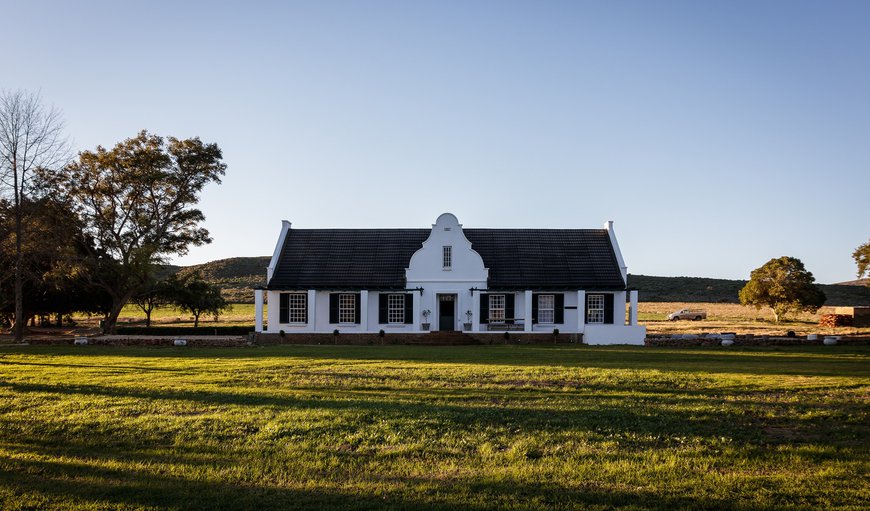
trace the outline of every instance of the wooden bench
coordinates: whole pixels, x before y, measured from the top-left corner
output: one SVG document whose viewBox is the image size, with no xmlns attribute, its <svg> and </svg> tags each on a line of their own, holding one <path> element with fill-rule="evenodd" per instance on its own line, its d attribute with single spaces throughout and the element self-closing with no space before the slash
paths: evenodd
<svg viewBox="0 0 870 511">
<path fill-rule="evenodd" d="M 487 331 L 524 331 L 524 321 L 513 319 L 514 323 L 487 323 Z"/>
</svg>

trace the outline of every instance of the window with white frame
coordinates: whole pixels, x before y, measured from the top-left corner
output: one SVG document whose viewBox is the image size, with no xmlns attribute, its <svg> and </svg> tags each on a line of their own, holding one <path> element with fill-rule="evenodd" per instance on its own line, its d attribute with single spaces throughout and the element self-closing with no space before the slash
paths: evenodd
<svg viewBox="0 0 870 511">
<path fill-rule="evenodd" d="M 587 323 L 594 324 L 604 324 L 604 295 L 595 294 L 587 296 Z"/>
<path fill-rule="evenodd" d="M 505 295 L 495 295 L 491 294 L 489 297 L 489 323 L 504 323 L 505 319 Z"/>
<path fill-rule="evenodd" d="M 307 294 L 303 293 L 293 293 L 289 295 L 289 323 L 307 323 Z"/>
<path fill-rule="evenodd" d="M 356 298 L 354 294 L 341 294 L 339 297 L 339 323 L 344 324 L 354 324 L 356 317 Z"/>
<path fill-rule="evenodd" d="M 538 323 L 543 324 L 553 324 L 555 318 L 554 295 L 538 295 Z"/>
<path fill-rule="evenodd" d="M 443 246 L 443 270 L 450 270 L 452 267 L 452 246 Z"/>
<path fill-rule="evenodd" d="M 405 320 L 405 294 L 390 294 L 388 297 L 388 305 L 387 318 L 389 324 L 403 324 Z"/>
</svg>

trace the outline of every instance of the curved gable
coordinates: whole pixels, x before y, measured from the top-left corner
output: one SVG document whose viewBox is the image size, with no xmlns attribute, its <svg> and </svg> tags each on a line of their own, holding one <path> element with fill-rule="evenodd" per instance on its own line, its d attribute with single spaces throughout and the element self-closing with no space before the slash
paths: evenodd
<svg viewBox="0 0 870 511">
<path fill-rule="evenodd" d="M 444 213 L 438 217 L 427 239 L 422 243 L 422 247 L 413 254 L 406 271 L 407 281 L 420 282 L 445 281 L 476 281 L 487 282 L 488 270 L 485 266 L 483 258 L 472 247 L 472 243 L 467 239 L 457 218 L 452 213 Z M 449 270 L 443 267 L 444 247 L 451 247 L 451 264 Z"/>
</svg>

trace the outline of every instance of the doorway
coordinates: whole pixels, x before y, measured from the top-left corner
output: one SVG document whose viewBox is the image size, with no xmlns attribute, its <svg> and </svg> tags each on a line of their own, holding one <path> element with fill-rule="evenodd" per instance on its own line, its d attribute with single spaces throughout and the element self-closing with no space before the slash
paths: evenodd
<svg viewBox="0 0 870 511">
<path fill-rule="evenodd" d="M 438 302 L 439 316 L 438 331 L 455 331 L 455 322 L 456 294 L 438 294 Z"/>
</svg>

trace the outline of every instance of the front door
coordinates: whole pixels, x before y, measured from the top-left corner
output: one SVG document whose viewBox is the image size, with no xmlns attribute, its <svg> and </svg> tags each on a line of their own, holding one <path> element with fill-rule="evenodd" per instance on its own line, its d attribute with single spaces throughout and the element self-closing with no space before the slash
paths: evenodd
<svg viewBox="0 0 870 511">
<path fill-rule="evenodd" d="M 441 331 L 455 331 L 455 318 L 456 294 L 438 294 L 439 310 L 439 324 L 438 329 Z"/>
</svg>

